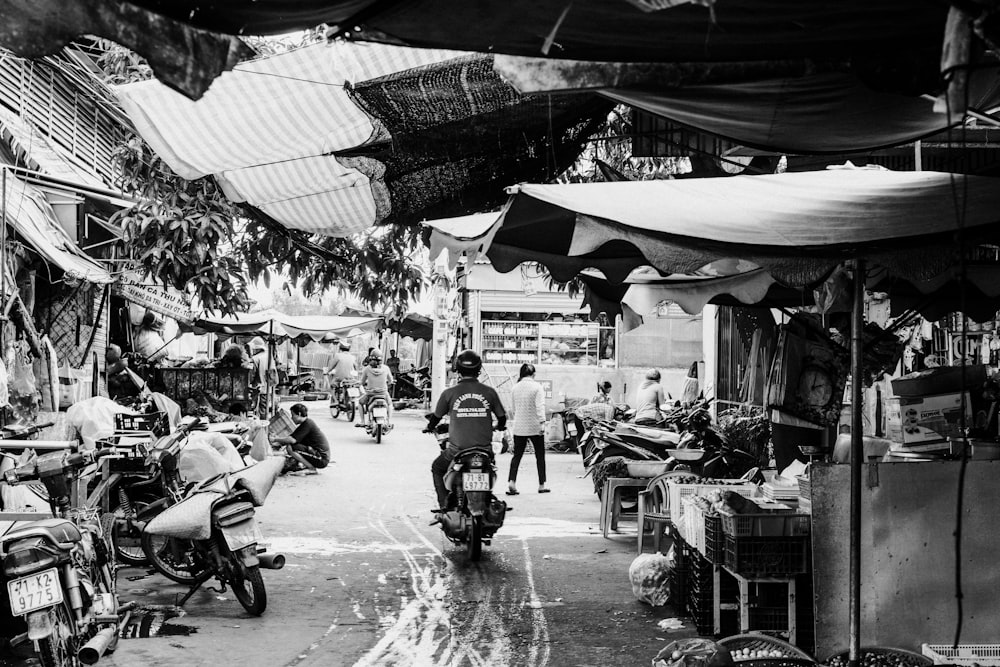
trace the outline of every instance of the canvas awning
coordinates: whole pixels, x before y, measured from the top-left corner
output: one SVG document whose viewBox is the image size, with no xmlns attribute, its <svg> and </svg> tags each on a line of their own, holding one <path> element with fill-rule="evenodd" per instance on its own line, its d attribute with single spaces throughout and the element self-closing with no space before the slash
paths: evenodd
<svg viewBox="0 0 1000 667">
<path fill-rule="evenodd" d="M 336 42 L 316 45 L 243 64 L 220 78 L 202 100 L 193 103 L 152 80 L 115 89 L 139 133 L 173 170 L 188 180 L 213 174 L 230 200 L 247 203 L 288 228 L 329 236 L 349 236 L 379 223 L 411 224 L 427 217 L 467 212 L 501 204 L 504 186 L 527 178 L 555 176 L 575 160 L 581 143 L 602 122 L 613 103 L 591 95 L 521 96 L 493 70 L 493 57 L 380 45 Z"/>
<path fill-rule="evenodd" d="M 81 251 L 59 224 L 51 206 L 41 192 L 8 172 L 6 180 L 6 198 L 3 203 L 6 211 L 6 220 L 10 233 L 21 239 L 47 263 L 59 268 L 69 278 L 100 284 L 114 283 L 114 278 L 107 269 Z"/>
<path fill-rule="evenodd" d="M 350 337 L 377 330 L 383 326 L 383 319 L 379 317 L 311 316 L 293 316 L 270 309 L 254 313 L 242 313 L 230 316 L 201 316 L 191 328 L 194 333 L 215 333 L 225 335 L 251 335 L 272 336 L 277 339 L 289 338 L 294 339 L 310 339 L 315 341 L 332 340 L 342 337 Z"/>
<path fill-rule="evenodd" d="M 939 248 L 953 244 L 956 231 L 961 227 L 969 244 L 1000 240 L 1000 188 L 996 179 L 931 172 L 895 172 L 865 169 L 840 169 L 815 172 L 719 178 L 557 185 L 523 184 L 511 189 L 512 195 L 503 212 L 458 220 L 429 221 L 432 258 L 446 247 L 455 255 L 484 249 L 496 269 L 506 273 L 522 262 L 540 262 L 560 281 L 570 280 L 586 268 L 598 269 L 613 282 L 621 284 L 636 267 L 651 265 L 664 274 L 693 274 L 712 262 L 740 259 L 766 271 L 785 286 L 813 285 L 842 260 L 861 256 L 908 280 L 927 280 L 951 268 L 952 256 Z"/>
</svg>

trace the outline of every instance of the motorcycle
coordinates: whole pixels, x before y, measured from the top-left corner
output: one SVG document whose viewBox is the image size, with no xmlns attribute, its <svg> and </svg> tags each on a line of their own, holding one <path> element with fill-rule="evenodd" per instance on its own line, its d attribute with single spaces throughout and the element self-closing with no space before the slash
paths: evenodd
<svg viewBox="0 0 1000 667">
<path fill-rule="evenodd" d="M 282 569 L 286 558 L 280 554 L 267 554 L 257 548 L 263 537 L 255 518 L 255 507 L 262 505 L 283 463 L 278 457 L 233 473 L 224 473 L 188 487 L 178 501 L 176 489 L 165 502 L 166 506 L 148 521 L 143 528 L 142 543 L 147 556 L 155 569 L 175 581 L 189 584 L 189 590 L 177 604 L 181 607 L 200 587 L 214 576 L 220 583 L 220 593 L 230 586 L 237 599 L 248 613 L 258 616 L 265 611 L 267 603 L 266 591 L 260 569 Z M 173 443 L 166 443 L 161 455 L 161 463 L 175 456 Z"/>
<path fill-rule="evenodd" d="M 107 449 L 76 453 L 60 451 L 43 454 L 27 464 L 7 471 L 4 480 L 11 485 L 39 479 L 46 488 L 54 518 L 38 520 L 9 532 L 0 539 L 0 544 L 10 609 L 15 617 L 24 616 L 27 624 L 26 639 L 31 641 L 41 664 L 46 667 L 65 667 L 94 664 L 116 645 L 122 615 L 128 608 L 120 605 L 117 597 L 114 552 L 109 540 L 115 516 L 90 506 L 73 507 L 70 500 L 75 483 L 98 458 L 111 454 Z"/>
<path fill-rule="evenodd" d="M 361 394 L 359 383 L 355 380 L 343 380 L 332 394 L 330 404 L 331 416 L 336 420 L 343 411 L 349 422 L 353 422 L 356 415 L 356 403 Z"/>
<path fill-rule="evenodd" d="M 368 434 L 372 435 L 377 443 L 381 443 L 383 436 L 392 430 L 393 426 L 389 418 L 389 407 L 388 400 L 381 396 L 375 396 L 369 403 L 366 410 L 368 418 L 365 427 Z"/>
<path fill-rule="evenodd" d="M 289 389 L 290 394 L 303 394 L 315 391 L 316 385 L 315 379 L 312 373 L 308 372 L 305 372 L 296 374 L 290 382 Z"/>
<path fill-rule="evenodd" d="M 504 501 L 498 499 L 492 492 L 497 476 L 491 445 L 461 450 L 454 458 L 445 477 L 445 485 L 449 492 L 445 510 L 437 515 L 433 525 L 439 525 L 447 538 L 456 544 L 466 546 L 468 559 L 475 561 L 481 558 L 483 544 L 489 545 L 494 534 L 502 527 L 508 507 Z M 433 429 L 424 430 L 434 434 L 442 451 L 448 447 L 448 423 L 442 422 Z"/>
</svg>

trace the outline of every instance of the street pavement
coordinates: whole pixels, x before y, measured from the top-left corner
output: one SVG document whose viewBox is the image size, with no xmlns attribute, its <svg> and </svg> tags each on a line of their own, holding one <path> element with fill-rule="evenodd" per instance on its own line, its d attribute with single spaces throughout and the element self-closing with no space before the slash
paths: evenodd
<svg viewBox="0 0 1000 667">
<path fill-rule="evenodd" d="M 479 563 L 467 561 L 464 549 L 447 542 L 438 528 L 429 526 L 434 499 L 429 467 L 438 450 L 433 437 L 420 432 L 425 422 L 417 410 L 396 413 L 395 428 L 380 444 L 344 419 L 333 420 L 324 402 L 309 404 L 311 415 L 328 436 L 334 462 L 318 476 L 284 476 L 277 481 L 258 518 L 269 548 L 288 557 L 283 571 L 263 571 L 269 602 L 263 617 L 248 617 L 230 591 L 199 590 L 181 611 L 172 606 L 184 589 L 146 568 L 126 568 L 119 571 L 120 597 L 142 605 L 126 632 L 115 653 L 99 663 L 121 667 L 154 667 L 170 665 L 315 666 L 519 667 L 648 665 L 666 641 L 695 634 L 690 620 L 670 621 L 677 615 L 671 606 L 653 608 L 633 598 L 627 571 L 635 555 L 634 522 L 624 522 L 621 534 L 604 540 L 598 527 L 599 501 L 576 453 L 547 453 L 550 494 L 538 494 L 534 456 L 526 455 L 521 464 L 518 497 L 503 497 L 515 508 Z M 504 489 L 511 455 L 500 455 L 498 492 Z"/>
</svg>

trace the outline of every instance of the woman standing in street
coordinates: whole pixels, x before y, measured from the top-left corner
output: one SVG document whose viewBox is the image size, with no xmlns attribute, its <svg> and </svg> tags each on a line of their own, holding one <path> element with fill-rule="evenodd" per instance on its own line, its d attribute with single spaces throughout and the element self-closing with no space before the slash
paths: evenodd
<svg viewBox="0 0 1000 667">
<path fill-rule="evenodd" d="M 509 474 L 507 495 L 517 495 L 516 478 L 521 459 L 529 441 L 534 449 L 539 484 L 538 493 L 548 493 L 549 489 L 545 487 L 546 477 L 543 429 L 545 420 L 544 388 L 534 379 L 535 368 L 532 364 L 526 363 L 520 367 L 519 379 L 512 391 L 512 422 L 511 431 L 514 442 L 514 451 Z"/>
</svg>

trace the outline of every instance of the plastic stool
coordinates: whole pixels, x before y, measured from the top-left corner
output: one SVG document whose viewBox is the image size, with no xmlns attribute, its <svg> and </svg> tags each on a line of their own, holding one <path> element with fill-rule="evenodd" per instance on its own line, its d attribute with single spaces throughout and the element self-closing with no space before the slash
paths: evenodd
<svg viewBox="0 0 1000 667">
<path fill-rule="evenodd" d="M 617 531 L 618 523 L 622 509 L 622 492 L 626 489 L 636 488 L 645 489 L 651 478 L 606 478 L 601 497 L 601 510 L 600 523 L 603 537 L 607 539 L 609 530 Z"/>
</svg>

